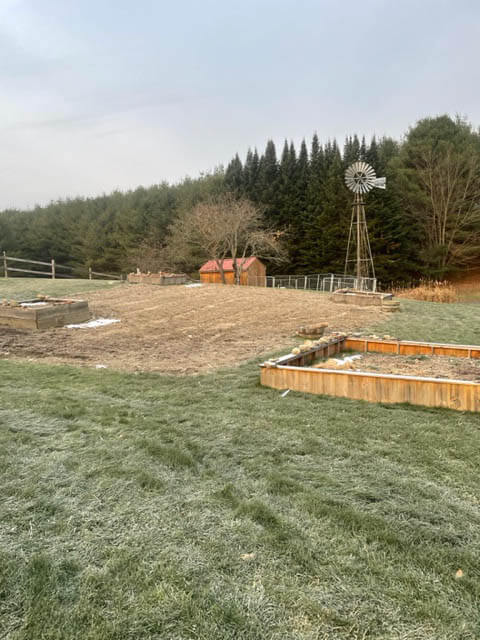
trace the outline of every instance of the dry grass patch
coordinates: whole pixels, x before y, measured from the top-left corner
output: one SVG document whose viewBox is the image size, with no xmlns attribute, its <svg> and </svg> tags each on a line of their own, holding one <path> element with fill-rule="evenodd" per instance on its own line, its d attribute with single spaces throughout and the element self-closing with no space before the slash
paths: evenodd
<svg viewBox="0 0 480 640">
<path fill-rule="evenodd" d="M 424 281 L 418 287 L 394 289 L 394 294 L 399 297 L 429 302 L 452 303 L 457 302 L 458 298 L 457 290 L 450 282 L 444 281 Z"/>
</svg>

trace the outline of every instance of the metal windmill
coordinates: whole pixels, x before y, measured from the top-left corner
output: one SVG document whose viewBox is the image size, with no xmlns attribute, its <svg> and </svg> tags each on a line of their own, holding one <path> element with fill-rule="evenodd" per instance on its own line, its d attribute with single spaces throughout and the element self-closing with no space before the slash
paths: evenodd
<svg viewBox="0 0 480 640">
<path fill-rule="evenodd" d="M 361 288 L 362 278 L 375 277 L 375 272 L 368 233 L 363 196 L 375 187 L 386 189 L 386 178 L 377 178 L 374 170 L 367 162 L 359 161 L 348 167 L 345 173 L 345 182 L 348 188 L 355 194 L 352 206 L 352 212 L 345 264 L 345 276 L 349 270 L 350 263 L 354 262 L 356 266 L 357 288 Z"/>
</svg>

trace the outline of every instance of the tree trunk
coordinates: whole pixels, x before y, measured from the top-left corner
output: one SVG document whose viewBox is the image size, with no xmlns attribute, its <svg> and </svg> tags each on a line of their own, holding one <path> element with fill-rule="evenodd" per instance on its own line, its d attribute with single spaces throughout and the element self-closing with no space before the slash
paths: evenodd
<svg viewBox="0 0 480 640">
<path fill-rule="evenodd" d="M 219 270 L 220 275 L 222 284 L 226 284 L 224 268 L 223 265 L 224 259 L 215 259 L 215 261 Z"/>
<path fill-rule="evenodd" d="M 240 277 L 241 279 L 241 268 L 238 264 L 237 258 L 234 258 L 233 261 L 234 279 L 237 286 L 241 284 Z"/>
</svg>

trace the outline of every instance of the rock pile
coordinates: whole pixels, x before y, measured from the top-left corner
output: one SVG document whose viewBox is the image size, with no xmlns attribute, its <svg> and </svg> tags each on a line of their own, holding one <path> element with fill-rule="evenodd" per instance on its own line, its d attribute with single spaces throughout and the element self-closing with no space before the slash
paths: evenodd
<svg viewBox="0 0 480 640">
<path fill-rule="evenodd" d="M 312 325 L 300 326 L 297 330 L 296 334 L 302 337 L 312 338 L 314 339 L 324 335 L 325 330 L 328 326 L 328 324 L 323 322 L 318 324 Z"/>
</svg>

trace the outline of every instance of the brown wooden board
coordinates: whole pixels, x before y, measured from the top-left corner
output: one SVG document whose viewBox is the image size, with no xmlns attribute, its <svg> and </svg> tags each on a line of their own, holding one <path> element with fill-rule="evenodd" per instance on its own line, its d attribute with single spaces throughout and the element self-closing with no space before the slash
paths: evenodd
<svg viewBox="0 0 480 640">
<path fill-rule="evenodd" d="M 380 403 L 406 403 L 468 411 L 480 412 L 480 384 L 470 382 L 411 377 L 361 372 L 326 370 L 287 366 L 263 367 L 261 371 L 261 381 L 263 385 L 279 389 L 289 389 L 307 393 L 331 395 Z"/>
<path fill-rule="evenodd" d="M 462 345 L 434 343 L 393 340 L 386 340 L 371 338 L 357 338 L 348 336 L 343 344 L 344 349 L 359 351 L 367 351 L 385 353 L 396 353 L 400 355 L 433 355 L 472 358 L 480 358 L 480 346 L 474 345 Z"/>
</svg>

